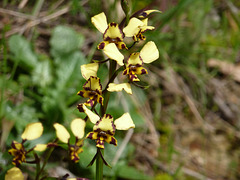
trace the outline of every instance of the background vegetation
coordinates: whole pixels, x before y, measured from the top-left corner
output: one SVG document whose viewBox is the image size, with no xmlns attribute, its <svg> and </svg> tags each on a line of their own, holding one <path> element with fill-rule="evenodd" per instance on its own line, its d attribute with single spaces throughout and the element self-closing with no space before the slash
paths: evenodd
<svg viewBox="0 0 240 180">
<path fill-rule="evenodd" d="M 106 168 L 104 172 L 106 179 L 154 179 L 158 180 L 185 179 L 227 179 L 236 180 L 240 178 L 240 114 L 239 110 L 240 100 L 240 2 L 236 0 L 132 0 L 133 13 L 145 7 L 162 10 L 162 14 L 156 13 L 150 16 L 149 24 L 155 26 L 155 30 L 147 33 L 147 40 L 154 40 L 160 50 L 160 58 L 148 67 L 149 75 L 141 78 L 144 83 L 150 85 L 148 89 L 133 88 L 134 95 L 130 97 L 123 93 L 115 93 L 112 97 L 108 112 L 114 116 L 119 117 L 124 111 L 129 111 L 136 125 L 134 133 L 130 130 L 126 133 L 117 132 L 119 147 L 106 146 L 105 157 L 114 168 Z M 2 0 L 0 4 L 0 29 L 1 34 L 0 55 L 0 144 L 0 179 L 3 179 L 5 172 L 12 167 L 11 162 L 12 158 L 7 152 L 13 140 L 19 140 L 24 128 L 28 123 L 39 121 L 44 124 L 44 136 L 36 141 L 44 143 L 56 137 L 52 125 L 56 122 L 69 126 L 70 121 L 75 117 L 81 116 L 75 106 L 82 101 L 76 94 L 85 81 L 81 76 L 80 65 L 87 63 L 94 59 L 103 59 L 103 54 L 95 48 L 101 40 L 101 36 L 91 23 L 90 18 L 103 11 L 107 14 L 108 21 L 122 22 L 123 14 L 119 1 L 115 0 L 96 1 L 88 0 L 35 0 Z M 95 150 L 90 141 L 85 143 L 85 149 L 78 164 L 74 164 L 64 158 L 66 151 L 56 148 L 47 167 L 48 173 L 52 176 L 62 176 L 67 173 L 92 179 L 94 168 L 85 168 L 95 154 Z M 22 168 L 30 180 L 34 172 L 33 168 L 23 164 Z M 105 70 L 103 66 L 98 76 L 104 77 Z"/>
</svg>

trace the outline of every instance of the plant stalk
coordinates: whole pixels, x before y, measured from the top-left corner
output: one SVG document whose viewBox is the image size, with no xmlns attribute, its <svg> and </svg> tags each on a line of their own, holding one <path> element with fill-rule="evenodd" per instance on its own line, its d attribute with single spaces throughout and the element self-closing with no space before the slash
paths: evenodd
<svg viewBox="0 0 240 180">
<path fill-rule="evenodd" d="M 102 180 L 103 178 L 103 160 L 101 156 L 101 152 L 103 156 L 104 152 L 104 149 L 97 148 L 97 152 L 96 163 L 96 180 Z"/>
</svg>

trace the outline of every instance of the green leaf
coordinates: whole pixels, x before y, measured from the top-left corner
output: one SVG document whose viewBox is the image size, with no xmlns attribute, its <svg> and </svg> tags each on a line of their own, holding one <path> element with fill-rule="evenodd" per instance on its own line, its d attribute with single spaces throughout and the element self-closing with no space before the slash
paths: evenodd
<svg viewBox="0 0 240 180">
<path fill-rule="evenodd" d="M 56 85 L 58 89 L 66 89 L 66 86 L 71 85 L 71 87 L 75 80 L 80 80 L 78 79 L 82 78 L 80 70 L 80 65 L 84 64 L 85 63 L 85 59 L 81 53 L 80 52 L 76 52 L 74 53 L 73 53 L 68 56 L 57 58 L 56 61 L 58 61 L 58 66 L 56 72 L 57 76 L 57 80 Z"/>
<path fill-rule="evenodd" d="M 51 125 L 55 122 L 57 122 L 62 123 L 65 118 L 65 112 L 67 111 L 67 107 L 65 105 L 64 101 L 64 97 L 61 92 L 60 92 L 56 90 L 51 90 L 47 95 L 43 97 L 42 106 L 42 108 L 46 116 L 47 120 L 44 124 Z"/>
<path fill-rule="evenodd" d="M 37 114 L 35 108 L 32 107 L 24 102 L 18 105 L 11 105 L 9 101 L 6 106 L 6 111 L 5 109 L 6 116 L 4 117 L 8 120 L 10 120 L 15 122 L 15 127 L 16 129 L 19 134 L 23 132 L 23 130 L 26 126 L 28 124 L 32 122 L 37 122 L 38 120 Z"/>
<path fill-rule="evenodd" d="M 39 62 L 35 68 L 34 69 L 32 73 L 32 80 L 34 84 L 38 85 L 43 88 L 47 86 L 53 81 L 52 72 L 50 61 L 46 59 L 46 60 Z"/>
<path fill-rule="evenodd" d="M 33 52 L 30 43 L 22 36 L 18 35 L 14 35 L 9 38 L 9 43 L 8 41 L 10 52 L 14 54 L 13 60 L 19 63 L 19 66 L 27 70 L 32 70 L 35 66 L 37 63 L 37 57 L 35 53 Z"/>
<path fill-rule="evenodd" d="M 117 172 L 118 177 L 131 180 L 142 180 L 151 179 L 151 177 L 146 175 L 143 173 L 139 171 L 133 167 L 125 165 L 121 165 L 123 166 L 119 166 Z"/>
<path fill-rule="evenodd" d="M 66 26 L 57 26 L 53 31 L 52 36 L 50 42 L 51 48 L 52 46 L 51 53 L 54 57 L 58 57 L 64 55 L 69 54 L 79 49 L 83 43 L 84 39 L 82 35 L 77 33 L 77 32 L 70 28 Z"/>
</svg>

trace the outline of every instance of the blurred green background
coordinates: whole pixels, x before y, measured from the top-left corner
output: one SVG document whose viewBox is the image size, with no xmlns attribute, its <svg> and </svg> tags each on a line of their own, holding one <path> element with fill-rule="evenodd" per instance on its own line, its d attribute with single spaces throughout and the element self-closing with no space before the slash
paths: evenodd
<svg viewBox="0 0 240 180">
<path fill-rule="evenodd" d="M 105 158 L 114 168 L 104 168 L 105 179 L 147 179 L 164 180 L 227 179 L 236 180 L 240 178 L 240 111 L 240 10 L 240 0 L 131 0 L 132 13 L 144 8 L 161 10 L 163 13 L 152 13 L 149 18 L 149 24 L 155 27 L 154 31 L 145 32 L 148 41 L 155 41 L 160 53 L 160 58 L 150 65 L 144 66 L 148 69 L 149 75 L 140 77 L 143 83 L 150 86 L 146 89 L 133 88 L 133 95 L 129 96 L 125 93 L 112 93 L 107 112 L 116 118 L 129 111 L 136 125 L 134 132 L 117 132 L 118 146 L 114 147 L 106 145 Z M 77 94 L 85 82 L 81 75 L 80 65 L 88 63 L 93 59 L 99 60 L 103 59 L 103 53 L 96 49 L 97 44 L 102 41 L 102 36 L 91 23 L 91 17 L 101 12 L 105 12 L 109 21 L 120 23 L 124 16 L 119 0 L 101 0 L 97 1 L 89 0 L 1 0 L 0 5 L 0 30 L 1 34 L 0 57 L 0 179 L 3 179 L 5 172 L 12 167 L 11 162 L 12 158 L 7 152 L 13 140 L 21 141 L 20 135 L 28 123 L 40 121 L 44 126 L 44 135 L 27 146 L 32 147 L 35 142 L 45 143 L 55 138 L 55 134 L 52 124 L 56 122 L 63 124 L 68 128 L 72 118 L 85 116 L 76 109 L 77 104 L 84 101 Z M 95 154 L 95 148 L 93 143 L 86 140 L 84 146 L 84 151 L 80 156 L 80 162 L 75 164 L 65 159 L 66 151 L 56 148 L 47 166 L 48 173 L 53 176 L 62 176 L 67 173 L 82 177 L 93 179 L 94 175 L 94 167 L 86 167 Z M 24 164 L 20 167 L 30 180 L 34 174 L 33 167 Z M 102 65 L 98 74 L 102 82 L 106 84 L 107 67 Z M 143 44 L 139 42 L 136 46 L 140 49 Z M 86 131 L 92 130 L 90 125 Z"/>
</svg>

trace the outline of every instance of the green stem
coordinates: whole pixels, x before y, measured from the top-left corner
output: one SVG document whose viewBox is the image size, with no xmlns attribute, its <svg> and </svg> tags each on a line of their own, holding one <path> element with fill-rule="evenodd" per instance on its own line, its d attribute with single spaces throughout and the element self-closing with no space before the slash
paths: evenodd
<svg viewBox="0 0 240 180">
<path fill-rule="evenodd" d="M 101 152 L 103 156 L 104 152 L 104 149 L 97 148 L 97 152 L 96 163 L 96 180 L 102 180 L 103 178 L 103 160 L 101 156 Z"/>
<path fill-rule="evenodd" d="M 34 152 L 34 154 L 36 165 L 36 180 L 39 180 L 39 176 L 38 175 L 40 171 L 40 160 L 37 154 Z"/>
<path fill-rule="evenodd" d="M 7 27 L 5 25 L 3 29 L 1 36 L 2 34 L 2 39 L 0 44 L 2 47 L 0 47 L 1 48 L 2 48 L 3 52 L 3 62 L 2 71 L 3 77 L 3 81 L 1 89 L 0 102 L 0 117 L 1 119 L 4 113 L 4 103 L 5 101 L 4 96 L 7 80 L 7 45 L 5 37 L 5 32 L 7 31 Z M 1 70 L 0 72 L 1 74 Z"/>
<path fill-rule="evenodd" d="M 110 62 L 109 73 L 109 81 L 106 86 L 106 87 L 103 92 L 104 96 L 104 105 L 102 106 L 101 107 L 100 115 L 103 116 L 106 112 L 107 107 L 110 95 L 110 92 L 106 91 L 107 87 L 109 83 L 113 82 L 113 81 L 117 75 L 117 73 L 116 69 L 117 65 L 116 61 L 111 60 Z"/>
<path fill-rule="evenodd" d="M 48 161 L 48 160 L 52 153 L 55 147 L 51 147 L 48 151 L 43 163 L 42 167 L 38 172 L 36 176 L 36 180 L 38 180 L 46 165 Z"/>
</svg>

